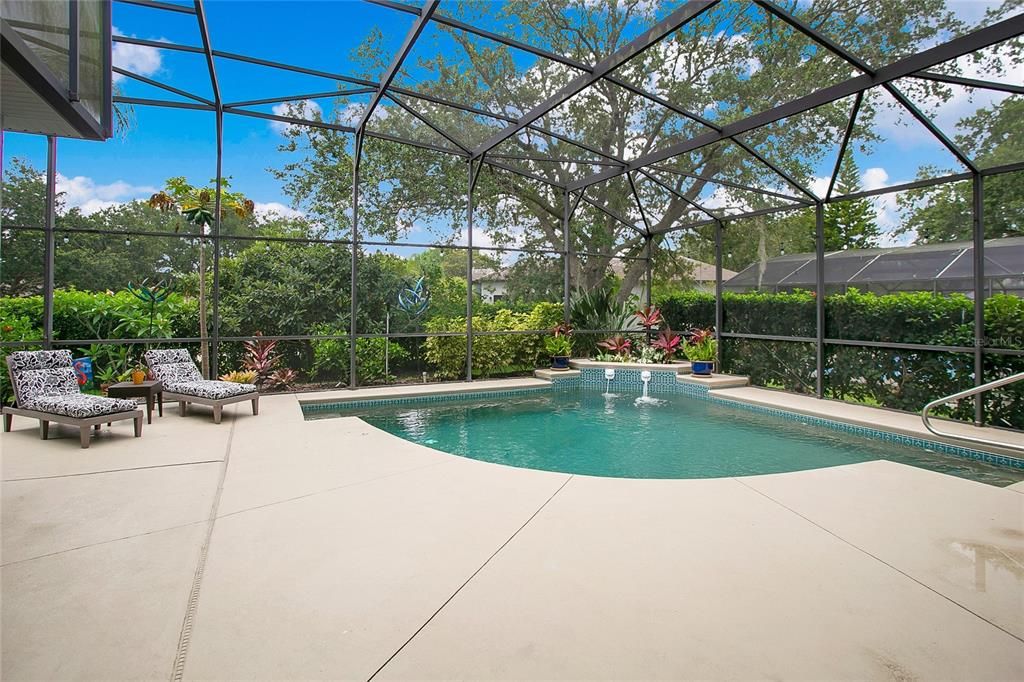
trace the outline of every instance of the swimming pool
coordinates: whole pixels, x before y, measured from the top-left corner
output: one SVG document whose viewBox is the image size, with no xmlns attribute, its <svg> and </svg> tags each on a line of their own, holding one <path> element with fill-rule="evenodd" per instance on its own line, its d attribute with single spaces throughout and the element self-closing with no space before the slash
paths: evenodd
<svg viewBox="0 0 1024 682">
<path fill-rule="evenodd" d="M 812 424 L 811 420 L 785 419 L 739 407 L 679 394 L 659 395 L 657 404 L 635 405 L 635 394 L 607 396 L 591 390 L 547 391 L 534 390 L 495 396 L 467 396 L 432 402 L 402 401 L 394 403 L 307 414 L 310 419 L 355 415 L 373 425 L 405 439 L 460 456 L 517 467 L 609 477 L 640 478 L 711 478 L 788 472 L 884 459 L 1000 486 L 1024 480 L 1024 469 L 1002 466 L 857 435 Z"/>
</svg>

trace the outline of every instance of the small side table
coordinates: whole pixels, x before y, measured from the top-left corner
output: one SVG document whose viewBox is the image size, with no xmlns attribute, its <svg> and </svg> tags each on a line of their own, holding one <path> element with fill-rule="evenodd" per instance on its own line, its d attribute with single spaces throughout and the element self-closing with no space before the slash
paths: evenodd
<svg viewBox="0 0 1024 682">
<path fill-rule="evenodd" d="M 159 416 L 163 417 L 163 393 L 161 381 L 155 380 L 148 380 L 138 384 L 129 381 L 113 384 L 108 387 L 107 395 L 112 398 L 146 397 L 147 410 L 147 423 L 151 424 L 154 401 L 158 403 Z"/>
</svg>

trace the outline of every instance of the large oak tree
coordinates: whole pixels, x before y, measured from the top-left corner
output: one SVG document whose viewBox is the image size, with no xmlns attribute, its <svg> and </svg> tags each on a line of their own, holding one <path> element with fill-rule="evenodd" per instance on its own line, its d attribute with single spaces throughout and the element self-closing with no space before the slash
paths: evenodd
<svg viewBox="0 0 1024 682">
<path fill-rule="evenodd" d="M 559 184 L 590 175 L 618 159 L 631 159 L 709 130 L 698 118 L 722 125 L 857 75 L 851 66 L 751 2 L 722 2 L 613 73 L 619 84 L 603 79 L 490 152 L 489 159 Z M 589 188 L 586 199 L 656 233 L 719 216 L 788 203 L 785 199 L 744 191 L 734 185 L 766 188 L 785 195 L 804 196 L 796 185 L 811 187 L 817 167 L 833 158 L 849 115 L 852 97 L 665 162 L 649 176 L 635 174 L 642 214 L 624 176 Z M 454 149 L 456 144 L 472 149 L 580 73 L 577 69 L 434 23 L 421 37 L 394 84 L 424 95 L 462 103 L 490 117 L 404 95 L 399 99 L 448 135 L 449 140 L 388 99 L 369 122 L 369 129 Z M 408 239 L 413 229 L 434 231 L 439 242 L 464 239 L 468 164 L 454 156 L 370 138 L 363 149 L 360 218 L 362 238 Z M 441 8 L 458 18 L 589 65 L 599 62 L 677 6 L 645 0 L 519 0 L 501 3 L 466 1 Z M 788 0 L 782 7 L 871 65 L 879 66 L 970 29 L 938 0 L 816 0 L 811 3 Z M 484 167 L 474 196 L 477 243 L 562 250 L 562 192 L 534 179 L 495 167 Z M 353 136 L 293 127 L 284 146 L 288 159 L 275 170 L 296 203 L 317 217 L 324 231 L 347 232 L 350 222 Z M 589 287 L 603 281 L 613 258 L 642 254 L 643 239 L 637 230 L 583 202 L 572 224 L 571 278 L 574 286 Z M 393 56 L 376 33 L 354 55 L 362 77 L 378 78 Z M 673 252 L 658 256 L 663 261 L 679 254 L 707 258 L 711 231 L 706 226 L 672 242 Z M 860 110 L 856 142 L 866 149 L 877 139 L 873 127 L 883 103 L 870 95 Z M 950 95 L 943 84 L 916 79 L 898 85 L 939 102 Z M 330 117 L 345 124 L 358 121 L 362 100 L 342 97 Z M 688 116 L 642 96 L 622 84 L 646 90 L 694 115 Z M 644 274 L 639 262 L 627 264 L 623 294 Z M 750 149 L 788 175 L 792 183 L 750 154 Z M 760 229 L 779 221 L 765 218 Z"/>
</svg>

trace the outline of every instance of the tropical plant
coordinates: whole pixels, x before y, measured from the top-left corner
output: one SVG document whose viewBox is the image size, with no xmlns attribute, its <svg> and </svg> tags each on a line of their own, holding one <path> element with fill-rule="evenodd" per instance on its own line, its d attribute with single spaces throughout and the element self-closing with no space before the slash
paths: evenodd
<svg viewBox="0 0 1024 682">
<path fill-rule="evenodd" d="M 268 384 L 271 374 L 277 369 L 280 359 L 276 351 L 277 341 L 257 338 L 243 342 L 244 352 L 243 367 L 255 374 L 255 384 L 262 389 Z M 257 331 L 253 336 L 262 337 L 262 333 Z"/>
<path fill-rule="evenodd" d="M 596 344 L 600 347 L 607 350 L 612 353 L 621 356 L 628 356 L 632 347 L 632 341 L 620 335 L 616 335 Z"/>
<path fill-rule="evenodd" d="M 100 386 L 112 384 L 120 381 L 122 377 L 126 376 L 124 371 L 120 371 L 114 367 L 109 365 L 100 368 L 94 371 L 94 377 Z"/>
<path fill-rule="evenodd" d="M 665 359 L 664 353 L 659 349 L 653 346 L 641 343 L 638 346 L 634 355 L 637 362 L 644 364 L 655 364 L 663 362 Z"/>
<path fill-rule="evenodd" d="M 575 329 L 594 330 L 607 330 L 626 331 L 638 329 L 634 314 L 634 308 L 629 301 L 621 302 L 616 300 L 613 288 L 610 284 L 606 283 L 589 290 L 576 290 L 570 298 L 570 320 Z"/>
<path fill-rule="evenodd" d="M 664 320 L 660 309 L 647 306 L 634 312 L 634 316 L 639 324 L 645 331 L 649 332 L 655 327 L 661 324 Z"/>
<path fill-rule="evenodd" d="M 650 346 L 661 351 L 665 360 L 670 359 L 680 350 L 682 342 L 682 338 L 677 334 L 673 332 L 670 328 L 667 327 L 659 333 L 658 337 L 651 342 Z"/>
<path fill-rule="evenodd" d="M 223 374 L 218 378 L 223 381 L 246 384 L 254 384 L 257 376 L 255 371 L 249 370 L 236 370 Z"/>
<path fill-rule="evenodd" d="M 255 203 L 240 193 L 227 191 L 230 183 L 228 178 L 221 178 L 218 186 L 216 178 L 212 181 L 214 188 L 202 188 L 190 185 L 182 175 L 167 180 L 164 189 L 152 195 L 148 201 L 149 206 L 165 213 L 179 211 L 186 222 L 198 228 L 200 241 L 198 277 L 199 283 L 199 303 L 201 362 L 203 376 L 209 376 L 209 349 L 207 339 L 206 260 L 206 237 L 210 229 L 218 220 L 217 211 L 219 207 L 221 217 L 230 212 L 241 218 L 247 218 L 253 215 Z"/>
<path fill-rule="evenodd" d="M 265 385 L 269 390 L 281 391 L 290 389 L 297 379 L 297 372 L 289 368 L 282 368 L 274 371 L 266 380 Z"/>
<path fill-rule="evenodd" d="M 87 347 L 77 348 L 77 354 L 92 358 L 94 379 L 99 383 L 111 383 L 128 379 L 135 364 L 130 346 L 123 344 L 93 344 Z"/>
<path fill-rule="evenodd" d="M 551 357 L 567 357 L 572 355 L 572 342 L 569 337 L 562 335 L 545 337 L 544 342 L 545 349 Z"/>
<path fill-rule="evenodd" d="M 683 346 L 683 351 L 689 361 L 714 361 L 717 356 L 717 341 L 713 332 L 709 329 L 700 329 L 693 333 Z"/>
<path fill-rule="evenodd" d="M 633 313 L 635 309 L 631 301 L 620 302 L 616 298 L 614 290 L 610 284 L 605 283 L 590 290 L 576 290 L 570 298 L 570 320 L 575 330 L 624 331 L 630 331 L 639 329 L 636 318 Z M 576 350 L 582 356 L 592 356 L 597 350 L 599 337 L 587 334 L 576 334 Z"/>
</svg>

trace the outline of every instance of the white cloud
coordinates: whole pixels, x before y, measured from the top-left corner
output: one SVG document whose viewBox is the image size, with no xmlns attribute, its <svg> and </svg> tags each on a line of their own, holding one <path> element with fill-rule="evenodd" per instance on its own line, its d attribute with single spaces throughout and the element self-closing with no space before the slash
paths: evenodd
<svg viewBox="0 0 1024 682">
<path fill-rule="evenodd" d="M 811 181 L 808 188 L 818 197 L 824 197 L 827 193 L 831 178 L 829 177 L 820 177 L 816 176 Z M 788 188 L 784 188 L 783 192 L 789 189 Z"/>
<path fill-rule="evenodd" d="M 84 214 L 89 215 L 108 208 L 139 200 L 146 200 L 153 194 L 159 191 L 159 188 L 145 185 L 134 185 L 121 179 L 107 184 L 96 183 L 92 178 L 84 176 L 70 177 L 57 173 L 57 192 L 63 194 L 65 211 L 76 208 Z M 254 216 L 261 221 L 276 217 L 289 218 L 300 218 L 306 216 L 303 212 L 276 201 L 264 202 L 256 201 L 254 208 Z"/>
<path fill-rule="evenodd" d="M 889 174 L 884 168 L 878 167 L 871 167 L 864 170 L 861 175 L 861 185 L 864 191 L 870 191 L 882 188 L 888 186 Z"/>
<path fill-rule="evenodd" d="M 366 109 L 366 104 L 359 102 L 354 102 L 348 104 L 337 113 L 337 122 L 342 125 L 355 126 L 361 119 Z M 390 113 L 387 106 L 379 105 L 374 109 L 369 121 L 380 121 L 386 119 Z"/>
<path fill-rule="evenodd" d="M 989 108 L 1011 96 L 1004 92 L 979 88 L 972 88 L 951 84 L 943 84 L 950 94 L 949 100 L 943 101 L 918 94 L 907 96 L 948 136 L 969 133 L 959 123 L 984 108 Z M 925 145 L 942 150 L 942 144 L 887 93 L 875 88 L 871 94 L 878 109 L 875 126 L 886 142 L 902 149 L 919 149 Z M 985 50 L 985 60 L 977 61 L 968 56 L 940 66 L 936 70 L 945 73 L 957 73 L 965 78 L 1011 83 L 1024 83 L 1024 60 L 1013 54 L 1013 40 Z M 997 62 L 1004 71 L 999 76 L 989 68 Z M 950 168 L 959 167 L 951 154 L 947 152 Z"/>
<path fill-rule="evenodd" d="M 113 65 L 143 76 L 152 76 L 162 68 L 162 57 L 159 49 L 151 47 L 118 42 L 114 42 L 112 48 L 112 61 Z M 113 81 L 118 82 L 124 79 L 123 75 L 114 72 Z M 126 35 L 113 26 L 112 31 L 114 35 Z"/>
<path fill-rule="evenodd" d="M 306 99 L 298 101 L 277 103 L 272 108 L 272 112 L 276 115 L 308 120 L 313 120 L 322 116 L 322 110 L 319 104 L 313 100 Z M 270 124 L 273 130 L 281 134 L 285 134 L 293 125 L 291 124 L 279 121 L 271 121 Z"/>
<path fill-rule="evenodd" d="M 305 216 L 304 212 L 290 207 L 278 202 L 255 202 L 254 209 L 254 215 L 259 219 L 266 220 L 274 217 L 291 218 L 300 218 Z"/>
<path fill-rule="evenodd" d="M 875 215 L 876 222 L 881 232 L 879 242 L 881 246 L 894 246 L 905 245 L 913 241 L 914 235 L 908 233 L 897 235 L 893 232 L 903 225 L 898 202 L 899 193 L 889 193 L 875 196 L 870 199 Z M 865 192 L 884 188 L 894 184 L 901 184 L 901 182 L 891 183 L 889 173 L 883 167 L 869 167 L 861 172 L 860 185 Z"/>
<path fill-rule="evenodd" d="M 83 176 L 70 177 L 57 173 L 57 192 L 62 193 L 66 209 L 78 208 L 82 213 L 88 215 L 104 209 L 134 200 L 147 198 L 159 190 L 151 186 L 136 186 L 122 180 L 107 184 L 98 184 L 91 178 Z"/>
</svg>

